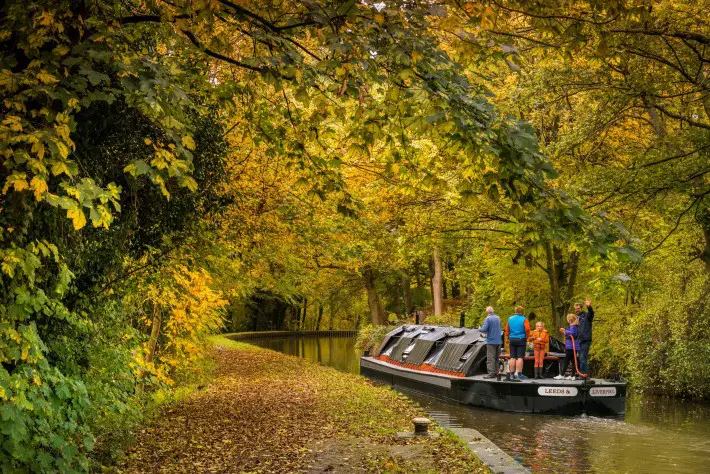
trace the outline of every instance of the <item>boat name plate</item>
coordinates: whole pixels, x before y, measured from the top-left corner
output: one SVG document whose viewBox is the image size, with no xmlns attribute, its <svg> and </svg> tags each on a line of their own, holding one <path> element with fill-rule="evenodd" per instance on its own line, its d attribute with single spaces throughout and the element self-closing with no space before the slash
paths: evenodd
<svg viewBox="0 0 710 474">
<path fill-rule="evenodd" d="M 560 386 L 556 387 L 546 386 L 542 386 L 538 388 L 538 394 L 542 396 L 572 397 L 578 395 L 578 389 L 575 387 L 570 387 Z"/>
<path fill-rule="evenodd" d="M 594 387 L 590 389 L 590 395 L 596 397 L 609 397 L 616 396 L 617 392 L 615 387 Z"/>
</svg>

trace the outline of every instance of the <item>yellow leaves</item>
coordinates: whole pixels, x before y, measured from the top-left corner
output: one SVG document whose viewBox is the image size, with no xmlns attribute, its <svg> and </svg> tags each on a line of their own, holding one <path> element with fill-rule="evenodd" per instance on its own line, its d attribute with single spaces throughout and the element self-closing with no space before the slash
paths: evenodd
<svg viewBox="0 0 710 474">
<path fill-rule="evenodd" d="M 192 177 L 188 176 L 182 180 L 182 185 L 188 188 L 191 192 L 195 192 L 197 190 L 198 186 L 197 182 L 192 178 Z"/>
<path fill-rule="evenodd" d="M 87 222 L 86 217 L 81 209 L 76 208 L 74 209 L 69 209 L 67 212 L 67 217 L 72 220 L 72 223 L 75 230 L 79 230 L 85 226 Z"/>
<path fill-rule="evenodd" d="M 72 98 L 68 100 L 67 105 L 69 108 L 78 109 L 80 103 L 78 99 L 76 98 Z"/>
<path fill-rule="evenodd" d="M 118 200 L 120 197 L 121 187 L 117 185 L 114 183 L 109 183 L 107 186 L 107 190 L 111 198 Z"/>
<path fill-rule="evenodd" d="M 15 255 L 8 253 L 6 253 L 3 258 L 3 260 L 0 266 L 0 271 L 5 274 L 12 278 L 15 273 L 15 269 L 18 263 L 20 263 L 20 259 Z"/>
<path fill-rule="evenodd" d="M 69 115 L 67 113 L 61 112 L 56 115 L 55 120 L 58 123 L 65 124 L 69 123 L 70 119 Z"/>
<path fill-rule="evenodd" d="M 417 63 L 423 56 L 421 52 L 415 50 L 412 54 L 412 61 L 414 64 L 418 64 Z"/>
<path fill-rule="evenodd" d="M 196 149 L 196 145 L 192 137 L 188 135 L 189 136 L 184 136 L 182 139 L 182 145 L 186 148 L 193 151 Z"/>
<path fill-rule="evenodd" d="M 385 18 L 384 14 L 380 13 L 378 13 L 374 15 L 374 17 L 375 21 L 380 24 L 384 24 L 385 20 Z"/>
<path fill-rule="evenodd" d="M 12 115 L 8 115 L 3 121 L 1 126 L 6 127 L 15 132 L 19 132 L 23 131 L 23 128 L 20 117 Z"/>
<path fill-rule="evenodd" d="M 29 186 L 26 180 L 26 173 L 15 172 L 6 178 L 5 184 L 1 193 L 6 194 L 12 188 L 18 192 L 28 189 Z"/>
<path fill-rule="evenodd" d="M 113 220 L 113 217 L 109 210 L 105 205 L 102 204 L 97 206 L 90 209 L 90 215 L 93 227 L 103 227 L 107 229 Z"/>
<path fill-rule="evenodd" d="M 0 399 L 5 400 L 8 398 L 6 393 L 3 387 L 0 386 Z"/>
<path fill-rule="evenodd" d="M 43 10 L 40 14 L 35 20 L 36 24 L 47 27 L 52 25 L 54 22 L 54 18 L 53 14 L 49 11 L 45 10 Z"/>
<path fill-rule="evenodd" d="M 65 45 L 59 45 L 54 49 L 54 53 L 60 56 L 64 56 L 69 53 L 70 49 Z"/>
<path fill-rule="evenodd" d="M 29 187 L 33 192 L 35 197 L 36 201 L 40 201 L 45 193 L 49 190 L 46 181 L 42 177 L 38 176 L 34 176 L 30 182 Z"/>
<path fill-rule="evenodd" d="M 54 145 L 56 145 L 60 158 L 65 159 L 69 156 L 69 147 L 63 142 L 59 140 L 53 140 Z"/>
<path fill-rule="evenodd" d="M 45 84 L 53 84 L 59 82 L 53 75 L 49 73 L 45 70 L 41 70 L 36 76 L 39 81 Z"/>
<path fill-rule="evenodd" d="M 56 130 L 58 136 L 62 138 L 69 143 L 70 139 L 70 130 L 69 126 L 65 124 L 62 124 L 60 125 L 55 126 L 55 132 Z"/>
<path fill-rule="evenodd" d="M 145 145 L 150 145 L 152 144 L 152 140 L 149 138 L 145 138 L 144 141 Z"/>
<path fill-rule="evenodd" d="M 74 198 L 79 201 L 80 199 L 81 201 L 81 194 L 79 190 L 75 187 L 71 186 L 66 186 L 64 190 L 67 195 Z"/>
<path fill-rule="evenodd" d="M 44 144 L 40 141 L 39 140 L 35 140 L 32 144 L 31 149 L 32 152 L 36 154 L 39 159 L 39 160 L 43 160 L 45 153 L 45 148 Z"/>
<path fill-rule="evenodd" d="M 0 70 L 0 88 L 4 89 L 9 92 L 14 92 L 17 90 L 19 83 L 15 78 L 12 72 L 8 69 Z"/>
<path fill-rule="evenodd" d="M 56 160 L 52 162 L 51 167 L 51 171 L 54 176 L 55 176 L 59 175 L 63 173 L 69 175 L 70 175 L 70 172 L 66 162 L 57 160 Z"/>
<path fill-rule="evenodd" d="M 168 200 L 170 200 L 171 195 L 166 186 L 163 178 L 161 175 L 157 175 L 153 178 L 153 182 L 158 185 L 164 197 Z"/>
</svg>

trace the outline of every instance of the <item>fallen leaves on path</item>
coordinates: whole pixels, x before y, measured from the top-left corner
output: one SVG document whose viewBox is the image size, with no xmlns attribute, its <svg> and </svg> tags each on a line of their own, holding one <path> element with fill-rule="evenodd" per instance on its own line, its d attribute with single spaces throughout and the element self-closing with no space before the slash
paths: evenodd
<svg viewBox="0 0 710 474">
<path fill-rule="evenodd" d="M 243 472 L 413 472 L 472 472 L 473 468 L 485 472 L 468 450 L 449 437 L 409 441 L 395 440 L 394 432 L 411 430 L 411 418 L 423 413 L 406 397 L 388 388 L 374 385 L 363 378 L 271 351 L 238 344 L 234 350 L 215 350 L 218 372 L 213 382 L 205 389 L 162 411 L 155 421 L 139 433 L 136 445 L 127 454 L 126 461 L 119 472 L 210 473 Z M 427 455 L 408 460 L 387 447 L 420 443 Z M 323 455 L 338 461 L 347 456 L 346 470 L 336 469 L 338 462 L 324 462 Z M 347 449 L 338 448 L 337 440 L 342 440 Z"/>
</svg>

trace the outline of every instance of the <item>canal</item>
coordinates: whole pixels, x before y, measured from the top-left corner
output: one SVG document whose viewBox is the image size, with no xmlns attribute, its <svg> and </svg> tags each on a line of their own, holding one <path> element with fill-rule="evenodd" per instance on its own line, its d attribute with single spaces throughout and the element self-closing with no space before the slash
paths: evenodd
<svg viewBox="0 0 710 474">
<path fill-rule="evenodd" d="M 416 392 L 406 391 L 407 395 L 424 407 L 431 417 L 446 427 L 469 427 L 478 430 L 526 467 L 535 472 L 671 473 L 691 473 L 708 472 L 710 464 L 710 405 L 662 398 L 634 396 L 627 399 L 627 410 L 624 418 L 568 417 L 505 413 L 440 400 Z M 249 341 L 256 345 L 313 361 L 352 373 L 359 373 L 359 357 L 355 350 L 355 339 L 350 337 L 290 337 Z"/>
</svg>

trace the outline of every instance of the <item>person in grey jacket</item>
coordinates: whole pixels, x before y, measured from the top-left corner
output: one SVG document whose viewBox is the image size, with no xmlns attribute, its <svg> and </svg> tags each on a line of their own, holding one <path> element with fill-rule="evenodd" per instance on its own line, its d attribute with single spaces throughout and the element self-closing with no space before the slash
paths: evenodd
<svg viewBox="0 0 710 474">
<path fill-rule="evenodd" d="M 487 316 L 482 326 L 479 330 L 486 335 L 487 351 L 487 375 L 483 378 L 495 378 L 497 373 L 497 366 L 501 350 L 502 336 L 502 331 L 501 322 L 499 316 L 495 314 L 492 306 L 488 306 L 486 309 Z"/>
</svg>

